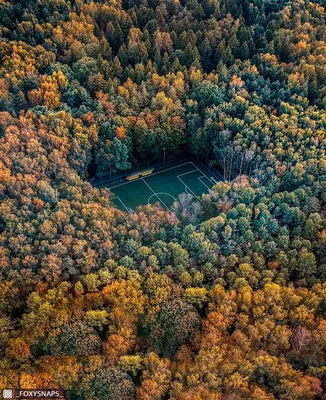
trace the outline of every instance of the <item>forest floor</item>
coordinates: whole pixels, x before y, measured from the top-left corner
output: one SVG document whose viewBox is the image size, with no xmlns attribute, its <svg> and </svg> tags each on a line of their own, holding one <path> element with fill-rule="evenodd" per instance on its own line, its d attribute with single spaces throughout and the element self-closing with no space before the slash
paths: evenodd
<svg viewBox="0 0 326 400">
<path fill-rule="evenodd" d="M 112 200 L 119 209 L 131 213 L 135 211 L 137 206 L 160 203 L 164 208 L 169 209 L 181 193 L 187 193 L 194 196 L 199 196 L 203 193 L 208 191 L 213 186 L 215 182 L 213 177 L 204 172 L 192 162 L 188 162 L 183 164 L 170 168 L 160 172 L 155 172 L 150 175 L 145 177 L 141 177 L 130 182 L 126 181 L 117 185 L 110 187 L 111 192 L 115 195 Z"/>
</svg>

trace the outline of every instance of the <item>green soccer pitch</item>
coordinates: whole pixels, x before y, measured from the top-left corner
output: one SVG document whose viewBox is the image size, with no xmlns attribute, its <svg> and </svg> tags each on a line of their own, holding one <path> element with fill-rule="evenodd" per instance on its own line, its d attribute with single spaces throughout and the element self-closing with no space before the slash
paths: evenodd
<svg viewBox="0 0 326 400">
<path fill-rule="evenodd" d="M 164 209 L 169 209 L 176 200 L 180 194 L 185 192 L 194 196 L 199 196 L 203 193 L 208 191 L 216 181 L 213 177 L 205 173 L 192 162 L 188 162 L 159 172 L 155 172 L 145 177 L 141 177 L 131 181 L 126 181 L 122 183 L 108 186 L 114 195 L 112 200 L 117 207 L 122 210 L 131 213 L 135 211 L 137 206 L 151 204 L 160 204 Z"/>
</svg>

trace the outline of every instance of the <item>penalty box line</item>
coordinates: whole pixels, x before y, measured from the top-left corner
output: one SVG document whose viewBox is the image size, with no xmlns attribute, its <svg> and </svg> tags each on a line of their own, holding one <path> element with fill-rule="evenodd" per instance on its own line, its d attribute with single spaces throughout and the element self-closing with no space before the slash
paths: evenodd
<svg viewBox="0 0 326 400">
<path fill-rule="evenodd" d="M 196 172 L 194 171 L 198 171 L 203 175 L 197 178 L 201 183 L 202 184 L 209 190 L 211 190 L 211 188 L 206 185 L 202 180 L 204 177 L 210 181 L 212 180 L 200 169 L 192 162 L 189 162 L 197 169 L 187 172 L 189 173 Z M 179 176 L 186 175 L 187 173 L 179 175 Z M 190 190 L 189 186 L 188 189 Z M 193 193 L 192 190 L 191 192 Z"/>
<path fill-rule="evenodd" d="M 193 193 L 192 194 L 193 196 L 197 196 L 195 194 L 189 187 L 180 177 L 188 174 L 193 173 L 198 171 L 201 172 L 192 162 L 190 163 L 197 169 L 192 170 L 182 174 L 178 175 L 177 176 L 177 177 L 180 181 L 185 187 L 185 189 L 188 189 L 191 193 L 187 193 L 189 194 Z M 187 192 L 187 190 L 185 191 Z"/>
<path fill-rule="evenodd" d="M 208 177 L 205 172 L 204 172 L 200 169 L 192 162 L 189 162 L 196 168 L 197 168 L 198 171 L 205 177 L 210 181 L 210 177 L 209 179 Z"/>
<path fill-rule="evenodd" d="M 202 178 L 204 178 L 209 179 L 203 175 L 204 176 L 198 177 L 198 179 L 199 181 L 210 190 L 212 189 L 206 185 L 202 180 Z"/>
</svg>

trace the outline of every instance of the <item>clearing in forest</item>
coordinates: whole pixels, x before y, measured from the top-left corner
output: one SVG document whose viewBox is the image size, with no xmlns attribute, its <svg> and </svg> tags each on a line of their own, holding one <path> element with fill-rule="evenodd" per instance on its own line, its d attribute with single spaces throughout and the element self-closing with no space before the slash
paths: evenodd
<svg viewBox="0 0 326 400">
<path fill-rule="evenodd" d="M 149 204 L 160 204 L 168 210 L 177 199 L 180 194 L 185 192 L 194 196 L 199 196 L 210 189 L 216 183 L 216 179 L 211 175 L 203 171 L 192 162 L 188 162 L 183 164 L 169 168 L 159 172 L 155 172 L 155 169 L 151 174 L 134 179 L 130 181 L 127 180 L 122 183 L 115 184 L 108 186 L 114 195 L 112 200 L 119 209 L 130 213 L 134 212 L 137 206 Z"/>
</svg>

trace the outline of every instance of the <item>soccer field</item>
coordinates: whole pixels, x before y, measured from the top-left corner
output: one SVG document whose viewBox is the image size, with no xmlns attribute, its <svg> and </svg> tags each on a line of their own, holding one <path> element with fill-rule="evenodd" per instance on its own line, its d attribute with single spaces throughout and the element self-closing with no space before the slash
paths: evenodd
<svg viewBox="0 0 326 400">
<path fill-rule="evenodd" d="M 164 208 L 169 209 L 176 200 L 180 194 L 185 192 L 194 196 L 199 196 L 203 193 L 208 191 L 214 184 L 214 178 L 205 173 L 192 162 L 188 162 L 159 172 L 155 172 L 145 177 L 141 177 L 132 181 L 127 181 L 109 187 L 114 195 L 112 200 L 119 209 L 130 213 L 134 212 L 137 206 L 149 204 L 161 204 Z"/>
</svg>

